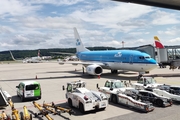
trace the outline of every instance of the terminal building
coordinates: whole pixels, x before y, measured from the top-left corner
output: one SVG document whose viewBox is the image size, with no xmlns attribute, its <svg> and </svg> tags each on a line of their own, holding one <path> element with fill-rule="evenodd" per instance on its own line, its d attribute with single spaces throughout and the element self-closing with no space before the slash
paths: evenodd
<svg viewBox="0 0 180 120">
<path fill-rule="evenodd" d="M 149 44 L 150 45 L 145 45 L 137 47 L 133 47 L 119 48 L 122 49 L 127 49 L 136 50 L 140 51 L 145 52 L 151 56 L 153 58 L 160 64 L 158 65 L 166 66 L 170 66 L 174 68 L 176 68 L 180 66 L 180 46 L 165 46 L 165 48 L 163 48 L 159 49 L 154 47 L 153 45 Z"/>
</svg>

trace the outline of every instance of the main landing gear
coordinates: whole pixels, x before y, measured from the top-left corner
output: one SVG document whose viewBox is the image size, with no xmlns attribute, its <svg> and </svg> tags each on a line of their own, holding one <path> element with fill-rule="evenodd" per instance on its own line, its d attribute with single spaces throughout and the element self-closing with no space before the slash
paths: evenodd
<svg viewBox="0 0 180 120">
<path fill-rule="evenodd" d="M 117 74 L 118 72 L 118 70 L 111 70 L 112 75 L 113 74 Z"/>
</svg>

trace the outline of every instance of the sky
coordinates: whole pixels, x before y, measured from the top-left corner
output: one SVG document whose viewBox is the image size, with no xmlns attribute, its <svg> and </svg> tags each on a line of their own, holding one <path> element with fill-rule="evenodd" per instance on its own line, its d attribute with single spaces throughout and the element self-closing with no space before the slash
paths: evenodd
<svg viewBox="0 0 180 120">
<path fill-rule="evenodd" d="M 130 3 L 126 3 L 107 0 L 1 0 L 0 15 L 0 51 L 15 50 L 34 50 L 38 49 L 59 48 L 75 48 L 75 41 L 74 37 L 73 28 L 76 27 L 83 43 L 86 47 L 105 46 L 119 48 L 123 47 L 122 42 L 124 40 L 124 47 L 135 47 L 148 44 L 154 44 L 154 36 L 158 36 L 161 41 L 164 45 L 176 45 L 180 44 L 180 11 L 176 10 L 148 6 Z"/>
</svg>

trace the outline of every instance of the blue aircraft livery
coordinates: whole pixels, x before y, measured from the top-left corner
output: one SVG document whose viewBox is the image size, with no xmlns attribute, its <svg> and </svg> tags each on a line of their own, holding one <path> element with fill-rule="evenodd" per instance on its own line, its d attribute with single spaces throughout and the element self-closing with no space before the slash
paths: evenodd
<svg viewBox="0 0 180 120">
<path fill-rule="evenodd" d="M 74 32 L 76 43 L 76 51 L 77 51 L 76 55 L 80 61 L 81 62 L 74 62 L 71 64 L 81 64 L 86 67 L 86 71 L 88 74 L 95 75 L 100 75 L 103 73 L 103 69 L 107 69 L 111 70 L 111 73 L 118 73 L 118 70 L 132 71 L 139 72 L 139 74 L 142 74 L 146 72 L 146 73 L 156 68 L 157 68 L 158 65 L 156 61 L 148 54 L 140 51 L 134 50 L 111 50 L 95 51 L 91 51 L 84 47 L 84 46 L 80 38 L 76 28 L 74 28 Z"/>
</svg>

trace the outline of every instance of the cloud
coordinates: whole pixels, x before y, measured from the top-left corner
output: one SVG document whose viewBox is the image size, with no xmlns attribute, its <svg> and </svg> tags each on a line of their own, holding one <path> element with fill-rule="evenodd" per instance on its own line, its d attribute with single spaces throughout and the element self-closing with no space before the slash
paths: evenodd
<svg viewBox="0 0 180 120">
<path fill-rule="evenodd" d="M 169 40 L 170 43 L 175 44 L 179 42 L 180 42 L 180 37 L 179 37 Z"/>
<path fill-rule="evenodd" d="M 78 23 L 81 23 L 81 20 L 76 20 L 76 22 L 73 18 L 67 17 L 49 17 L 51 16 L 43 18 L 39 17 L 40 18 L 36 17 L 30 17 L 24 18 L 19 21 L 21 21 L 21 25 L 25 27 L 32 28 L 38 28 L 53 29 L 71 28 L 73 28 L 73 26 L 79 26 Z"/>
<path fill-rule="evenodd" d="M 93 46 L 111 46 L 119 48 L 123 45 L 121 41 L 125 41 L 125 46 L 136 46 L 146 44 L 145 39 L 151 38 L 154 34 L 165 35 L 169 35 L 174 36 L 173 38 L 180 33 L 178 26 L 174 27 L 170 27 L 166 25 L 176 24 L 179 23 L 177 12 L 169 12 L 163 9 L 159 9 L 147 6 L 128 3 L 124 3 L 112 1 L 104 0 L 94 0 L 90 1 L 78 0 L 5 0 L 1 2 L 0 13 L 1 17 L 0 24 L 0 50 L 7 49 L 32 49 L 62 47 L 75 47 L 74 40 L 73 27 L 76 27 L 84 44 L 86 47 Z M 159 26 L 165 26 L 162 28 Z"/>
<path fill-rule="evenodd" d="M 157 30 L 158 34 L 163 35 L 169 35 L 173 36 L 178 35 L 180 34 L 180 26 L 172 26 L 174 27 L 166 28 L 166 30 L 162 31 L 163 30 L 158 31 Z"/>
<path fill-rule="evenodd" d="M 20 16 L 34 13 L 41 8 L 41 5 L 39 5 L 33 6 L 27 3 L 23 3 L 22 1 L 16 0 L 5 0 L 1 1 L 0 13 L 2 19 L 3 18 L 9 16 Z"/>
<path fill-rule="evenodd" d="M 27 2 L 30 2 L 32 4 L 51 4 L 56 6 L 65 5 L 71 5 L 76 4 L 80 2 L 83 2 L 83 0 L 31 0 Z"/>
<path fill-rule="evenodd" d="M 172 24 L 176 24 L 180 23 L 180 21 L 178 19 L 178 15 L 177 15 L 173 13 L 162 11 L 158 10 L 158 11 L 152 14 L 151 17 L 153 18 L 152 23 L 152 24 L 157 25 L 163 25 Z"/>
<path fill-rule="evenodd" d="M 6 33 L 4 34 L 9 33 L 7 34 L 15 32 L 15 30 L 7 26 L 0 26 L 0 34 Z"/>
<path fill-rule="evenodd" d="M 100 26 L 104 28 L 121 28 L 122 30 L 122 26 L 120 26 L 119 25 L 124 23 L 125 21 L 127 24 L 127 28 L 130 24 L 133 25 L 130 22 L 128 23 L 129 20 L 135 19 L 140 17 L 152 11 L 153 11 L 150 7 L 146 7 L 138 5 L 130 4 L 116 4 L 118 5 L 111 7 L 113 6 L 108 6 L 102 9 L 90 10 L 86 11 L 82 9 L 83 10 L 77 10 L 73 12 L 70 16 L 74 17 L 75 18 L 81 18 L 83 20 L 92 24 L 95 24 Z M 125 25 L 123 26 L 124 28 L 125 26 Z M 129 9 L 126 8 L 128 7 Z M 135 11 L 137 12 L 134 12 Z"/>
</svg>

